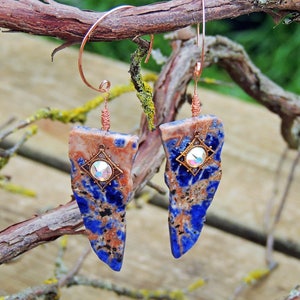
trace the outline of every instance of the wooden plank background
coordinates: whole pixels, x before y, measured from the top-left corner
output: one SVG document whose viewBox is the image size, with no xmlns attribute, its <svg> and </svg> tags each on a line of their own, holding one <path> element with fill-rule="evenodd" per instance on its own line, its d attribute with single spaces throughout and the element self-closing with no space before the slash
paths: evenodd
<svg viewBox="0 0 300 300">
<path fill-rule="evenodd" d="M 129 210 L 127 218 L 128 228 L 127 243 L 123 269 L 120 273 L 113 273 L 92 254 L 88 258 L 81 272 L 95 278 L 102 278 L 130 288 L 164 289 L 184 288 L 199 278 L 206 278 L 206 283 L 203 287 L 188 295 L 188 299 L 229 299 L 244 276 L 253 269 L 264 267 L 264 247 L 206 225 L 197 245 L 181 259 L 175 260 L 171 257 L 167 230 L 167 210 L 145 203 L 142 208 Z M 223 119 L 226 132 L 226 141 L 223 153 L 223 179 L 214 201 L 209 210 L 212 217 L 216 216 L 224 220 L 260 233 L 264 232 L 264 217 L 267 201 L 272 193 L 274 174 L 280 156 L 285 146 L 279 132 L 280 125 L 279 118 L 260 106 L 243 103 L 229 97 L 201 89 L 200 95 L 204 105 L 203 112 L 216 114 Z M 47 107 L 66 109 L 78 106 L 98 95 L 84 86 L 79 77 L 77 69 L 77 49 L 67 49 L 57 54 L 52 64 L 50 58 L 51 51 L 58 45 L 41 38 L 15 34 L 1 34 L 0 62 L 0 124 L 12 115 L 22 120 L 40 108 Z M 0 190 L 0 229 L 30 217 L 35 214 L 69 201 L 71 193 L 69 175 L 56 169 L 19 156 L 13 159 L 2 172 L 12 176 L 13 182 L 35 190 L 38 196 L 34 199 L 11 194 Z M 44 280 L 53 276 L 54 263 L 59 245 L 59 240 L 37 248 L 9 264 L 0 266 L 0 294 L 13 293 L 32 285 L 39 284 Z M 258 285 L 244 291 L 238 299 L 283 299 L 291 288 L 300 283 L 300 263 L 298 259 L 276 252 L 275 257 L 279 265 L 272 275 Z M 49 121 L 40 121 L 38 134 L 27 143 L 27 151 L 34 151 L 67 163 L 68 133 L 71 126 Z M 88 78 L 96 83 L 104 79 L 110 79 L 113 85 L 129 83 L 128 65 L 86 53 L 84 59 L 84 68 Z M 300 172 L 298 167 L 286 207 L 276 233 L 276 237 L 299 245 L 300 228 L 297 222 L 300 216 L 299 203 L 300 188 L 299 183 Z M 112 117 L 112 127 L 114 131 L 129 132 L 138 127 L 141 109 L 135 94 L 127 94 L 109 105 Z M 77 299 L 120 298 L 110 293 L 83 287 L 62 290 L 62 299 Z M 89 243 L 85 238 L 71 236 L 69 240 L 69 248 L 66 262 L 70 267 Z M 99 127 L 99 110 L 90 113 L 87 126 Z M 291 152 L 283 170 L 281 186 L 283 186 L 295 153 Z M 163 187 L 163 166 L 153 180 Z M 180 114 L 180 118 L 189 116 L 189 109 L 186 105 Z M 10 141 L 16 141 L 20 134 L 16 134 Z"/>
</svg>

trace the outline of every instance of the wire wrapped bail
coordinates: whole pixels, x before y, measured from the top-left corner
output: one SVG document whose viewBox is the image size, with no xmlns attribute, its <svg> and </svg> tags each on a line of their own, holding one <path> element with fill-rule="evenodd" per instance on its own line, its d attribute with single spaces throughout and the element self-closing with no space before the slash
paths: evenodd
<svg viewBox="0 0 300 300">
<path fill-rule="evenodd" d="M 99 91 L 106 93 L 105 98 L 104 108 L 102 110 L 100 119 L 102 127 L 101 128 L 102 130 L 109 131 L 110 127 L 110 113 L 108 109 L 108 105 L 107 105 L 110 93 L 109 94 L 111 84 L 110 81 L 106 80 L 104 80 L 100 83 L 99 87 Z"/>
<path fill-rule="evenodd" d="M 192 117 L 196 117 L 200 115 L 201 109 L 201 103 L 198 94 L 197 90 L 197 86 L 198 82 L 203 70 L 204 64 L 205 41 L 205 0 L 202 0 L 202 37 L 201 56 L 200 61 L 197 61 L 195 65 L 193 73 L 194 85 L 194 93 L 193 93 L 191 109 L 192 113 Z M 199 31 L 200 26 L 198 22 L 197 26 L 197 30 L 196 41 L 198 47 L 200 47 L 200 29 Z"/>
<path fill-rule="evenodd" d="M 201 67 L 201 63 L 202 62 L 198 61 L 195 66 L 194 69 L 194 91 L 192 99 L 191 109 L 192 113 L 192 117 L 196 117 L 200 115 L 201 109 L 201 105 L 199 97 L 197 91 L 197 86 L 198 80 L 200 76 L 202 71 Z"/>
</svg>

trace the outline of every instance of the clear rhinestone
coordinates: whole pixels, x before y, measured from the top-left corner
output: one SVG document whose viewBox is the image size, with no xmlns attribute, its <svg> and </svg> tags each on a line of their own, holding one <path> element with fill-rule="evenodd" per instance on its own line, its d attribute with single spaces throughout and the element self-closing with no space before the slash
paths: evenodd
<svg viewBox="0 0 300 300">
<path fill-rule="evenodd" d="M 186 162 L 190 167 L 195 168 L 199 167 L 200 166 L 204 163 L 205 160 L 207 155 L 205 149 L 201 147 L 194 147 L 190 150 L 189 150 L 185 157 Z"/>
<path fill-rule="evenodd" d="M 112 175 L 113 171 L 110 165 L 105 161 L 99 160 L 100 161 L 96 161 L 91 165 L 90 170 L 90 172 L 95 179 L 99 181 L 104 182 L 108 180 Z"/>
</svg>

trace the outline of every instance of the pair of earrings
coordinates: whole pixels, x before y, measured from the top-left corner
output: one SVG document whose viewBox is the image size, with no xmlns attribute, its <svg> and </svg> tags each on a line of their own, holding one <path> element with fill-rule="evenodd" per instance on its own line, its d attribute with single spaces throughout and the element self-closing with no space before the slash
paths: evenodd
<svg viewBox="0 0 300 300">
<path fill-rule="evenodd" d="M 71 163 L 71 176 L 73 193 L 79 207 L 92 248 L 99 258 L 117 272 L 121 269 L 124 252 L 126 235 L 126 205 L 131 200 L 133 184 L 131 174 L 131 170 L 135 156 L 138 150 L 138 136 L 122 134 L 109 131 L 109 114 L 107 108 L 107 100 L 102 115 L 102 130 L 80 126 L 74 127 L 70 133 L 69 146 L 69 155 Z M 167 123 L 159 126 L 163 146 L 165 150 L 167 160 L 166 164 L 165 181 L 170 191 L 169 196 L 169 226 L 171 247 L 174 258 L 178 258 L 188 251 L 196 242 L 201 232 L 205 218 L 206 212 L 214 196 L 221 178 L 221 153 L 224 137 L 222 121 L 213 115 L 200 115 L 200 105 L 195 84 L 192 108 L 192 118 Z M 109 92 L 110 82 L 104 81 L 97 90 L 87 82 L 82 71 L 81 62 L 79 60 L 79 71 L 84 82 L 90 87 L 100 92 Z M 101 20 L 113 11 L 125 7 L 118 7 L 103 15 L 91 28 L 86 35 L 81 45 L 80 54 L 91 33 Z M 204 60 L 204 43 L 200 62 L 195 65 L 194 79 L 196 84 L 201 73 Z"/>
</svg>

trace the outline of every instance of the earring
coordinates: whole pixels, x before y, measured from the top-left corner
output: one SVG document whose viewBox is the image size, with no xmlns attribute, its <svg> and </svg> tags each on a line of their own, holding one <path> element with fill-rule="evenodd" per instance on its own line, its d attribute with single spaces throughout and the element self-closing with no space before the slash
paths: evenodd
<svg viewBox="0 0 300 300">
<path fill-rule="evenodd" d="M 159 126 L 163 145 L 166 155 L 166 163 L 165 180 L 169 190 L 169 226 L 171 249 L 174 257 L 178 258 L 191 249 L 199 237 L 205 220 L 206 212 L 213 199 L 221 178 L 221 154 L 224 138 L 224 134 L 222 121 L 218 117 L 211 115 L 200 115 L 200 110 L 201 106 L 197 92 L 197 83 L 202 71 L 204 60 L 204 49 L 205 15 L 204 0 L 202 0 L 203 14 L 203 23 L 202 46 L 201 62 L 197 62 L 194 72 L 195 87 L 192 102 L 192 118 L 167 123 Z M 197 45 L 199 42 L 199 24 L 197 30 Z"/>
<path fill-rule="evenodd" d="M 125 208 L 131 197 L 132 193 L 132 185 L 131 170 L 134 158 L 136 154 L 138 146 L 138 137 L 133 135 L 122 134 L 109 131 L 110 127 L 110 117 L 107 108 L 107 100 L 110 87 L 110 81 L 103 81 L 99 88 L 93 88 L 85 78 L 82 68 L 82 54 L 85 44 L 92 32 L 99 22 L 111 12 L 124 7 L 124 6 L 115 9 L 105 14 L 90 28 L 82 42 L 80 49 L 78 61 L 79 71 L 84 82 L 93 89 L 100 92 L 106 92 L 105 103 L 101 118 L 102 124 L 102 129 L 91 128 L 82 126 L 75 126 L 70 133 L 69 142 L 69 156 L 71 163 L 71 177 L 73 193 L 79 207 L 90 243 L 97 256 L 113 270 L 118 271 L 121 269 L 124 252 L 126 233 Z"/>
</svg>

